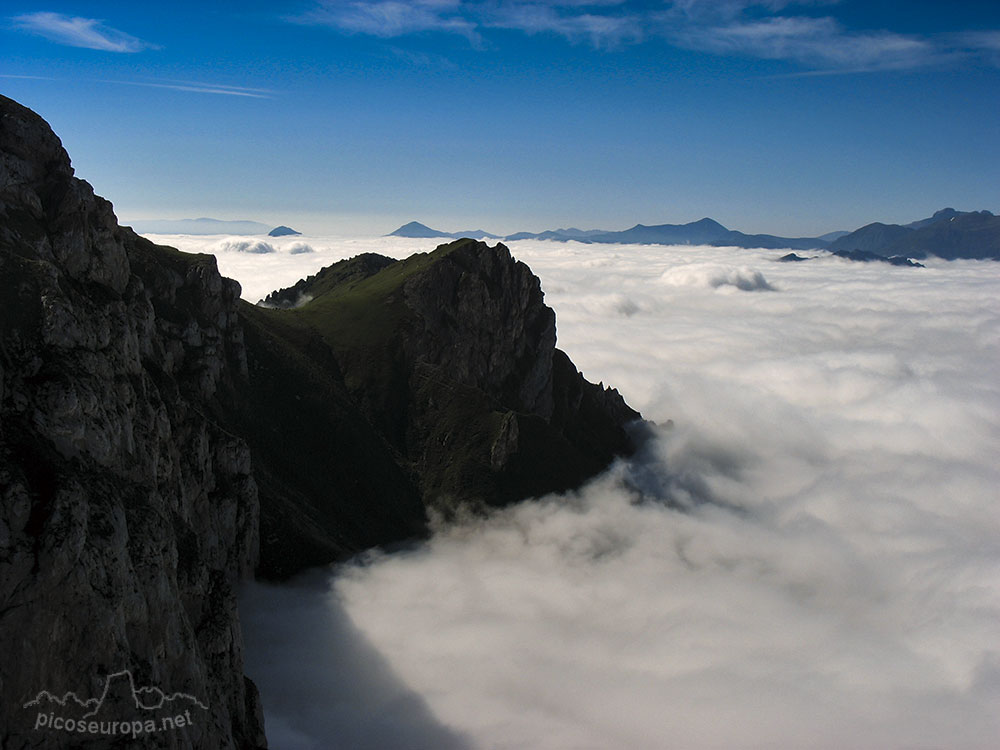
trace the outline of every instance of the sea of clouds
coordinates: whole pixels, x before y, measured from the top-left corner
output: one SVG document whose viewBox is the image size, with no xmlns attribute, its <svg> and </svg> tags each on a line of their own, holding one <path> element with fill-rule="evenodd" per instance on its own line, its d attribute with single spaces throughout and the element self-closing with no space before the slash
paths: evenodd
<svg viewBox="0 0 1000 750">
<path fill-rule="evenodd" d="M 1000 732 L 1000 263 L 931 261 L 924 270 L 827 258 L 778 264 L 782 252 L 696 247 L 582 245 L 530 241 L 509 243 L 514 255 L 532 267 L 557 315 L 558 343 L 591 380 L 613 385 L 646 417 L 666 426 L 639 457 L 618 464 L 575 494 L 530 501 L 485 518 L 439 529 L 426 544 L 305 576 L 287 586 L 250 585 L 241 602 L 249 674 L 260 687 L 272 746 L 284 748 L 949 748 L 995 748 Z M 252 254 L 220 246 L 218 238 L 170 238 L 169 245 L 217 254 L 222 272 L 238 279 L 252 302 L 339 258 L 371 250 L 396 257 L 434 248 L 434 240 L 295 238 L 315 252 L 295 254 L 278 238 L 273 253 Z"/>
</svg>

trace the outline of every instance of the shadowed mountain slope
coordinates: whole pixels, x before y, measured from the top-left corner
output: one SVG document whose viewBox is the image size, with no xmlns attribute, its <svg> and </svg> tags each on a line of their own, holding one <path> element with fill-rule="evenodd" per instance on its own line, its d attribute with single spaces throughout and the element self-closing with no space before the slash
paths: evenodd
<svg viewBox="0 0 1000 750">
<path fill-rule="evenodd" d="M 503 246 L 461 240 L 401 261 L 366 254 L 331 266 L 291 288 L 273 293 L 267 300 L 309 299 L 297 309 L 267 309 L 243 304 L 241 314 L 246 323 L 252 383 L 255 362 L 277 362 L 304 373 L 276 379 L 273 393 L 264 391 L 243 402 L 275 403 L 293 398 L 282 390 L 282 381 L 295 382 L 307 374 L 325 381 L 338 402 L 364 416 L 332 420 L 321 432 L 337 435 L 350 424 L 381 439 L 381 449 L 370 448 L 351 461 L 361 476 L 399 477 L 394 497 L 420 497 L 423 506 L 448 515 L 461 505 L 497 505 L 576 486 L 608 465 L 615 456 L 630 453 L 634 446 L 625 426 L 638 418 L 616 391 L 587 383 L 555 344 L 555 317 L 544 303 L 538 279 Z M 295 403 L 275 410 L 267 422 L 278 443 L 256 452 L 259 467 L 284 451 L 297 458 L 297 450 L 281 439 L 282 424 L 300 425 Z M 326 461 L 288 473 L 290 484 L 316 473 L 319 485 L 329 479 Z M 423 517 L 409 504 L 390 515 L 419 524 Z M 397 464 L 396 474 L 370 465 L 376 458 Z M 268 560 L 267 505 L 264 501 L 263 557 Z M 311 419 L 318 419 L 316 407 L 304 407 Z M 384 540 L 404 536 L 383 529 Z M 373 494 L 372 503 L 382 502 L 382 491 Z"/>
<path fill-rule="evenodd" d="M 249 446 L 214 414 L 216 398 L 246 376 L 246 351 L 236 309 L 240 285 L 219 276 L 214 258 L 158 247 L 117 224 L 111 205 L 75 176 L 60 142 L 41 117 L 0 96 L 0 530 L 0 635 L 5 657 L 0 666 L 0 746 L 7 748 L 62 748 L 73 744 L 75 735 L 38 729 L 24 703 L 43 689 L 61 695 L 71 690 L 84 701 L 99 696 L 108 676 L 127 669 L 140 685 L 193 695 L 209 709 L 185 732 L 161 732 L 142 738 L 143 746 L 154 748 L 257 748 L 264 743 L 261 711 L 254 686 L 244 675 L 235 593 L 239 579 L 251 575 L 258 559 L 259 503 Z M 123 747 L 123 738 L 87 736 L 88 748 Z M 142 719 L 134 713 L 113 718 Z"/>
<path fill-rule="evenodd" d="M 544 305 L 539 280 L 505 249 L 465 239 L 399 262 L 370 254 L 336 265 L 273 297 L 276 303 L 292 298 L 296 309 L 268 309 L 239 301 L 240 285 L 219 275 L 215 258 L 156 245 L 118 224 L 110 204 L 74 175 L 68 156 L 47 124 L 30 110 L 0 96 L 0 566 L 0 637 L 6 657 L 0 665 L 0 746 L 10 750 L 65 747 L 67 735 L 42 731 L 24 704 L 42 692 L 93 699 L 115 674 L 151 689 L 194 696 L 208 714 L 186 730 L 143 735 L 142 745 L 154 748 L 260 748 L 265 742 L 257 690 L 243 674 L 243 647 L 234 593 L 240 580 L 254 574 L 280 578 L 373 546 L 405 542 L 425 533 L 431 509 L 447 516 L 461 506 L 497 505 L 576 486 L 634 447 L 625 425 L 638 418 L 615 391 L 587 383 L 555 345 L 554 311 Z M 123 738 L 88 737 L 88 748 L 123 747 Z"/>
</svg>

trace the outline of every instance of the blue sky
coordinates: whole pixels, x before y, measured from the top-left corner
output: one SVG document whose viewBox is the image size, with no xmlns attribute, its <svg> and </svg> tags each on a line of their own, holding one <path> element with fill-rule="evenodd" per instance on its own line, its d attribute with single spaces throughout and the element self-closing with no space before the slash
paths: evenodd
<svg viewBox="0 0 1000 750">
<path fill-rule="evenodd" d="M 311 232 L 384 233 L 413 218 L 446 230 L 483 228 L 500 233 L 568 226 L 617 229 L 640 223 L 685 222 L 709 216 L 742 231 L 809 236 L 875 221 L 911 221 L 945 206 L 1000 211 L 1000 2 L 958 2 L 681 0 L 677 2 L 473 0 L 248 2 L 210 3 L 6 3 L 0 26 L 0 91 L 41 113 L 61 136 L 79 174 L 113 202 L 120 219 L 212 217 L 286 223 Z"/>
</svg>

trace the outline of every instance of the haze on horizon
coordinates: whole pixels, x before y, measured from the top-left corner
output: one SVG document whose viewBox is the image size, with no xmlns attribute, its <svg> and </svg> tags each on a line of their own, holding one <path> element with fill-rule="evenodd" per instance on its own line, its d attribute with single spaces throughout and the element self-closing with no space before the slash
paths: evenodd
<svg viewBox="0 0 1000 750">
<path fill-rule="evenodd" d="M 1 21 L 0 90 L 46 117 L 73 155 L 77 173 L 113 202 L 122 221 L 207 216 L 292 225 L 306 233 L 382 234 L 412 219 L 450 231 L 482 227 L 498 234 L 565 227 L 623 229 L 633 224 L 683 223 L 707 216 L 745 232 L 810 237 L 877 221 L 906 223 L 948 205 L 964 210 L 1000 210 L 1000 99 L 1000 7 L 993 3 L 874 2 L 626 1 L 377 0 L 215 3 L 208 7 L 185 0 L 168 4 L 73 3 L 9 4 Z"/>
</svg>

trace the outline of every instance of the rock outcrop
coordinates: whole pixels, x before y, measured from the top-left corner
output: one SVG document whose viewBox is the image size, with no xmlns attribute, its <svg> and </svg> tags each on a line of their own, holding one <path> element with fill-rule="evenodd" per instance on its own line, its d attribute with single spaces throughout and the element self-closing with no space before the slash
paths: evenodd
<svg viewBox="0 0 1000 750">
<path fill-rule="evenodd" d="M 0 636 L 5 658 L 0 665 L 0 746 L 7 750 L 74 746 L 85 731 L 87 747 L 256 748 L 266 745 L 256 687 L 245 677 L 235 590 L 250 575 L 282 578 L 373 546 L 404 542 L 426 533 L 430 514 L 506 503 L 576 486 L 634 448 L 627 425 L 639 417 L 614 390 L 588 383 L 555 345 L 555 314 L 545 305 L 538 279 L 505 248 L 464 239 L 400 262 L 371 254 L 344 261 L 268 298 L 271 308 L 242 302 L 238 283 L 219 276 L 213 256 L 191 255 L 153 244 L 117 224 L 111 205 L 75 176 L 59 140 L 37 115 L 0 96 Z M 131 739 L 104 731 L 114 720 L 148 722 Z M 164 712 L 182 706 L 185 721 L 163 729 Z"/>
<path fill-rule="evenodd" d="M 330 391 L 339 391 L 373 429 L 426 508 L 448 515 L 460 506 L 499 505 L 577 486 L 635 447 L 626 426 L 639 418 L 616 391 L 586 382 L 566 356 L 555 347 L 555 315 L 544 303 L 539 280 L 503 246 L 463 239 L 401 261 L 368 254 L 337 263 L 292 288 L 272 293 L 267 300 L 310 299 L 293 310 L 244 309 L 248 341 L 279 341 L 297 353 L 283 358 L 286 363 L 298 361 L 303 369 L 322 361 Z M 251 345 L 251 359 L 268 348 Z M 295 426 L 278 413 L 276 420 L 291 429 Z"/>
<path fill-rule="evenodd" d="M 187 728 L 143 736 L 144 746 L 179 748 L 250 748 L 264 745 L 261 714 L 254 687 L 244 676 L 234 589 L 240 577 L 252 574 L 258 555 L 258 498 L 248 445 L 213 419 L 203 405 L 246 369 L 246 355 L 235 307 L 240 287 L 220 276 L 211 256 L 191 256 L 157 247 L 118 226 L 110 204 L 75 177 L 60 142 L 40 117 L 0 96 L 0 630 L 4 654 L 0 669 L 4 721 L 0 726 L 0 743 L 5 749 L 73 746 L 77 736 L 64 730 L 36 729 L 36 711 L 22 706 L 43 689 L 60 696 L 70 691 L 83 700 L 98 696 L 109 675 L 128 669 L 138 684 L 196 696 L 207 706 Z M 121 747 L 121 738 L 87 735 L 87 747 Z"/>
</svg>

